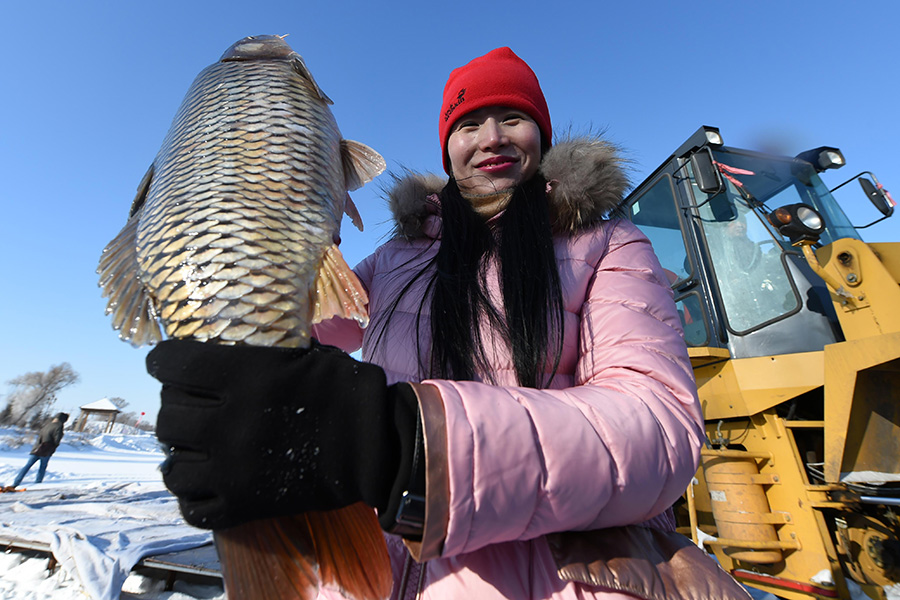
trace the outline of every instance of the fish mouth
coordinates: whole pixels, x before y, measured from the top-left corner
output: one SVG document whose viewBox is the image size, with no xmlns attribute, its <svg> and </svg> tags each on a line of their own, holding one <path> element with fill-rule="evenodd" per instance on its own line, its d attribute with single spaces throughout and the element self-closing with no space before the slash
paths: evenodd
<svg viewBox="0 0 900 600">
<path fill-rule="evenodd" d="M 287 59 L 296 53 L 283 38 L 287 36 L 271 35 L 258 35 L 246 37 L 236 42 L 226 50 L 220 59 L 221 62 L 274 59 Z"/>
</svg>

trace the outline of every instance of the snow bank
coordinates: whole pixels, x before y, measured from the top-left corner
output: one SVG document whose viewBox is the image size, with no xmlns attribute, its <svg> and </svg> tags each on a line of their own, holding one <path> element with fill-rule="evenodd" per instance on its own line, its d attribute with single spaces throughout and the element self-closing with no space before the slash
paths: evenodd
<svg viewBox="0 0 900 600">
<path fill-rule="evenodd" d="M 0 563 L 0 599 L 89 598 L 96 600 L 116 600 L 122 590 L 134 589 L 143 598 L 212 598 L 221 596 L 220 586 L 215 592 L 182 590 L 179 596 L 153 589 L 154 583 L 129 573 L 133 566 L 145 556 L 187 549 L 212 542 L 211 533 L 188 526 L 181 517 L 174 497 L 165 489 L 158 467 L 163 455 L 155 438 L 149 434 L 126 435 L 122 434 L 85 435 L 66 432 L 63 443 L 50 460 L 44 482 L 34 483 L 38 466 L 33 467 L 21 485 L 27 491 L 0 494 L 0 537 L 24 539 L 49 545 L 61 568 L 48 578 L 46 559 L 26 559 L 16 554 L 5 555 Z M 9 485 L 26 460 L 33 442 L 33 434 L 19 429 L 0 429 L 0 484 Z"/>
</svg>

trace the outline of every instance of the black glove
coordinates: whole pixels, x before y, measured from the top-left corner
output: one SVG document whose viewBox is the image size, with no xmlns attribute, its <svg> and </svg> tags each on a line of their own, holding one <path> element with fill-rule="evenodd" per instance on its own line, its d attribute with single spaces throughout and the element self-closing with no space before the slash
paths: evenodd
<svg viewBox="0 0 900 600">
<path fill-rule="evenodd" d="M 308 350 L 222 345 L 181 340 L 162 341 L 147 357 L 147 371 L 163 383 L 156 434 L 169 455 L 162 468 L 165 485 L 177 496 L 185 520 L 196 527 L 221 529 L 256 519 L 340 508 L 361 500 L 378 510 L 382 526 L 389 529 L 410 479 L 414 453 L 421 441 L 418 403 L 411 385 L 404 383 L 387 386 L 385 372 L 376 365 L 357 361 L 339 349 L 315 344 Z"/>
</svg>

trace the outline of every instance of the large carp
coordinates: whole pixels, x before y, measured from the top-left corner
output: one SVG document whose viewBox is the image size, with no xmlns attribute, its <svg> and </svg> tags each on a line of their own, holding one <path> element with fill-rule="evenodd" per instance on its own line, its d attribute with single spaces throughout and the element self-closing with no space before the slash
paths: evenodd
<svg viewBox="0 0 900 600">
<path fill-rule="evenodd" d="M 319 88 L 303 61 L 280 36 L 254 36 L 235 42 L 218 61 L 202 71 L 191 85 L 150 168 L 140 184 L 124 228 L 103 251 L 98 270 L 109 313 L 121 338 L 137 346 L 162 340 L 164 336 L 227 344 L 308 347 L 312 323 L 337 315 L 367 323 L 366 293 L 337 250 L 341 218 L 345 211 L 361 230 L 362 224 L 348 194 L 382 172 L 386 164 L 379 154 L 363 144 L 343 139 L 329 107 L 331 101 Z M 214 533 L 230 598 L 313 598 L 320 583 L 337 586 L 353 598 L 381 598 L 390 594 L 391 574 L 385 543 L 373 511 L 361 503 L 342 510 L 254 522 Z"/>
</svg>

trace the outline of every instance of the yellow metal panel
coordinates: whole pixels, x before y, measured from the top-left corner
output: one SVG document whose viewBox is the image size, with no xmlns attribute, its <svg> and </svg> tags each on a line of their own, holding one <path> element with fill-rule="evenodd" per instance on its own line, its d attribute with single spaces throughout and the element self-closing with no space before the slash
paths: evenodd
<svg viewBox="0 0 900 600">
<path fill-rule="evenodd" d="M 870 243 L 868 245 L 873 251 L 895 281 L 900 282 L 900 243 Z"/>
<path fill-rule="evenodd" d="M 841 472 L 858 471 L 873 471 L 885 473 L 900 473 L 900 332 L 829 345 L 825 349 L 825 477 L 828 482 L 839 482 Z"/>
<path fill-rule="evenodd" d="M 726 362 L 696 368 L 695 373 L 702 407 L 707 420 L 745 416 L 757 413 L 824 384 L 824 364 L 822 351 L 774 356 L 730 360 Z"/>
<path fill-rule="evenodd" d="M 869 245 L 851 238 L 844 238 L 816 250 L 814 255 L 828 276 L 835 278 L 842 286 L 839 294 L 832 290 L 832 296 L 845 339 L 849 340 L 865 338 L 880 334 L 900 331 L 900 311 L 896 310 L 900 302 L 900 289 L 897 278 L 897 244 L 877 244 Z"/>
<path fill-rule="evenodd" d="M 721 362 L 730 358 L 730 352 L 726 348 L 707 347 L 692 347 L 688 348 L 689 355 L 693 368 L 696 368 L 710 364 Z"/>
</svg>

